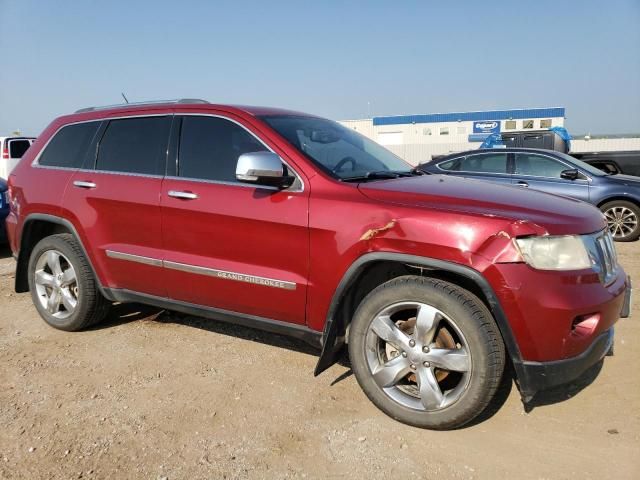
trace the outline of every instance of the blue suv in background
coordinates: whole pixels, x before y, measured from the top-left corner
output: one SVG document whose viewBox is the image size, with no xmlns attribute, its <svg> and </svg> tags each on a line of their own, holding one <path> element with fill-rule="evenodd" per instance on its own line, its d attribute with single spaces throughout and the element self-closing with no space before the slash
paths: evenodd
<svg viewBox="0 0 640 480">
<path fill-rule="evenodd" d="M 0 245 L 4 245 L 7 241 L 6 228 L 5 224 L 5 220 L 9 213 L 9 202 L 7 182 L 4 179 L 0 178 Z"/>
<path fill-rule="evenodd" d="M 480 179 L 523 188 L 529 188 L 546 192 L 575 198 L 595 205 L 604 213 L 610 230 L 616 241 L 634 241 L 640 237 L 640 177 L 606 173 L 590 165 L 561 152 L 527 148 L 498 148 L 474 150 L 451 154 L 421 165 L 417 168 L 427 173 L 455 175 Z"/>
</svg>

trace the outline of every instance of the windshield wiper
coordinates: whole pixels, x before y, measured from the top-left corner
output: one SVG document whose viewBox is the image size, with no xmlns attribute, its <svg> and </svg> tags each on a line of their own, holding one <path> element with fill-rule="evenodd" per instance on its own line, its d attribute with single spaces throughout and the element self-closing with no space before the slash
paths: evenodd
<svg viewBox="0 0 640 480">
<path fill-rule="evenodd" d="M 362 181 L 380 179 L 390 179 L 397 178 L 401 176 L 411 175 L 407 172 L 396 172 L 388 170 L 382 170 L 380 171 L 368 171 L 363 174 L 355 176 L 349 177 L 344 177 L 340 179 L 343 181 Z"/>
</svg>

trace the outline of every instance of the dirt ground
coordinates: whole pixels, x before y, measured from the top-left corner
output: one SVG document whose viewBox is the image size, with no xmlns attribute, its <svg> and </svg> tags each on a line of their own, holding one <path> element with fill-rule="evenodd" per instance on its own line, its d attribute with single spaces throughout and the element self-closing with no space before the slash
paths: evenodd
<svg viewBox="0 0 640 480">
<path fill-rule="evenodd" d="M 312 375 L 317 353 L 294 340 L 193 317 L 172 314 L 136 305 L 116 305 L 107 322 L 88 332 L 66 333 L 49 328 L 38 316 L 28 294 L 13 294 L 13 262 L 7 250 L 0 250 L 0 479 L 81 478 L 187 479 L 252 478 L 397 478 L 479 479 L 640 478 L 640 302 L 635 297 L 633 317 L 618 322 L 615 354 L 573 384 L 541 395 L 530 413 L 524 411 L 515 386 L 504 385 L 499 411 L 473 426 L 450 432 L 423 431 L 394 422 L 376 409 L 361 392 L 347 365 L 336 365 L 316 379 Z M 640 279 L 640 243 L 618 245 L 622 263 L 633 278 Z"/>
</svg>

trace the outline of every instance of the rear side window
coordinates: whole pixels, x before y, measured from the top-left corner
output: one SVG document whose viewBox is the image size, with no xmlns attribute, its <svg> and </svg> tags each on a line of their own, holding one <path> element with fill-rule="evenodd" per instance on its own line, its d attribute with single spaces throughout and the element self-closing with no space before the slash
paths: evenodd
<svg viewBox="0 0 640 480">
<path fill-rule="evenodd" d="M 243 128 L 228 120 L 215 117 L 193 116 L 184 116 L 182 123 L 179 153 L 179 177 L 230 182 L 237 182 L 235 174 L 238 157 L 245 153 L 267 151 L 265 146 Z"/>
<path fill-rule="evenodd" d="M 9 154 L 10 158 L 17 159 L 21 158 L 30 146 L 29 140 L 10 140 L 8 144 L 9 146 Z"/>
<path fill-rule="evenodd" d="M 110 121 L 100 142 L 96 164 L 96 169 L 105 171 L 155 175 L 164 175 L 167 146 L 171 121 L 171 117 L 149 117 L 114 120 Z"/>
<path fill-rule="evenodd" d="M 480 154 L 472 155 L 453 160 L 446 161 L 440 164 L 440 169 L 469 172 L 507 174 L 507 153 L 488 153 L 486 154 Z"/>
<path fill-rule="evenodd" d="M 82 168 L 88 148 L 101 123 L 102 122 L 89 122 L 65 126 L 57 132 L 45 148 L 38 160 L 38 164 L 45 166 L 49 166 L 71 168 Z"/>
</svg>

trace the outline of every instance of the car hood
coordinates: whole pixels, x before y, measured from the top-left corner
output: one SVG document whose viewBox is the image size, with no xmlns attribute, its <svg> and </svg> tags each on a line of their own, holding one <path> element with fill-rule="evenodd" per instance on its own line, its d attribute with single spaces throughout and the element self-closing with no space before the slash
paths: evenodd
<svg viewBox="0 0 640 480">
<path fill-rule="evenodd" d="M 497 183 L 465 178 L 442 175 L 426 175 L 407 178 L 401 178 L 360 184 L 359 189 L 365 196 L 378 201 L 408 206 L 503 218 L 519 223 L 530 222 L 542 228 L 542 232 L 552 235 L 585 234 L 605 229 L 604 217 L 598 209 L 587 203 L 569 198 Z"/>
<path fill-rule="evenodd" d="M 603 177 L 608 181 L 630 186 L 636 187 L 640 187 L 640 177 L 636 176 L 627 175 L 621 174 L 616 174 L 614 175 L 610 175 Z"/>
</svg>

